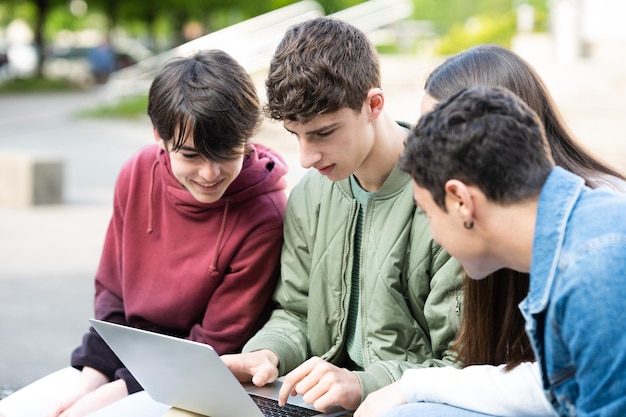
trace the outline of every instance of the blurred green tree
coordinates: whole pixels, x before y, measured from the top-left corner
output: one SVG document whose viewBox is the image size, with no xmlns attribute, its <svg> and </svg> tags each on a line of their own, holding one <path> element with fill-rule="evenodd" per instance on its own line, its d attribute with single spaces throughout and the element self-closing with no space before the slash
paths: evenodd
<svg viewBox="0 0 626 417">
<path fill-rule="evenodd" d="M 33 0 L 35 8 L 35 12 L 33 24 L 34 42 L 36 48 L 42 57 L 45 50 L 46 41 L 44 37 L 44 31 L 46 22 L 49 14 L 54 6 L 64 3 L 64 0 Z M 39 59 L 37 65 L 36 74 L 40 79 L 43 75 L 43 59 Z"/>
<path fill-rule="evenodd" d="M 45 51 L 47 43 L 52 42 L 59 31 L 95 28 L 107 33 L 119 30 L 144 40 L 157 51 L 179 45 L 191 37 L 210 32 L 261 14 L 296 2 L 298 0 L 152 0 L 148 1 L 140 0 L 0 0 L 0 26 L 6 25 L 11 18 L 19 17 L 27 21 L 33 29 L 35 44 L 39 51 Z M 545 14 L 548 0 L 412 0 L 414 4 L 413 19 L 433 22 L 438 34 L 442 36 L 448 33 L 448 43 L 466 47 L 467 43 L 458 40 L 468 38 L 471 43 L 496 40 L 503 44 L 502 38 L 508 36 L 513 25 L 510 13 L 520 4 L 529 4 Z M 327 13 L 332 13 L 360 3 L 367 0 L 317 0 Z M 476 36 L 468 36 L 466 23 L 471 16 L 483 23 L 484 32 Z M 72 7 L 77 4 L 84 5 L 83 13 L 76 13 Z M 43 62 L 39 62 L 38 74 L 42 74 Z M 450 47 L 442 47 L 447 53 Z"/>
<path fill-rule="evenodd" d="M 440 33 L 445 33 L 453 26 L 465 22 L 467 18 L 483 15 L 492 15 L 505 14 L 514 10 L 519 6 L 523 4 L 527 4 L 532 6 L 539 11 L 543 12 L 547 11 L 549 0 L 414 0 L 414 7 L 413 18 L 421 20 L 425 20 L 433 22 Z"/>
<path fill-rule="evenodd" d="M 513 36 L 517 33 L 517 7 L 523 5 L 529 5 L 533 7 L 535 16 L 534 31 L 547 31 L 548 0 L 414 0 L 414 9 L 413 18 L 432 23 L 438 38 L 437 46 L 432 52 L 444 55 L 454 54 L 477 44 L 492 43 L 510 47 Z"/>
</svg>

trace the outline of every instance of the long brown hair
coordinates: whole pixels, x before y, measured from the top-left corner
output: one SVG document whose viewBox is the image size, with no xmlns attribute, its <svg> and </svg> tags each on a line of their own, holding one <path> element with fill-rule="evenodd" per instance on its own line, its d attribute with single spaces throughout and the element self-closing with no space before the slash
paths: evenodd
<svg viewBox="0 0 626 417">
<path fill-rule="evenodd" d="M 535 357 L 524 327 L 525 322 L 518 309 L 518 305 L 528 292 L 529 280 L 528 274 L 506 269 L 502 269 L 481 280 L 475 280 L 465 276 L 463 284 L 464 294 L 461 325 L 455 344 L 455 349 L 458 354 L 458 360 L 462 362 L 464 366 L 483 364 L 495 365 L 506 364 L 506 369 L 511 369 L 525 361 L 533 361 Z"/>
<path fill-rule="evenodd" d="M 615 179 L 626 180 L 623 175 L 587 151 L 570 132 L 545 85 L 533 67 L 512 51 L 496 45 L 480 45 L 449 58 L 431 73 L 425 83 L 425 91 L 434 99 L 441 100 L 464 88 L 480 85 L 505 87 L 523 99 L 538 115 L 544 125 L 547 137 L 555 163 L 584 178 L 589 187 L 613 186 Z M 520 301 L 527 295 L 530 275 L 506 269 L 495 272 L 482 280 L 464 279 L 464 297 L 461 327 L 455 344 L 459 360 L 466 366 L 480 364 L 500 365 L 505 363 L 508 370 L 523 362 L 534 360 L 534 355 L 525 331 L 524 320 L 517 307 Z"/>
</svg>

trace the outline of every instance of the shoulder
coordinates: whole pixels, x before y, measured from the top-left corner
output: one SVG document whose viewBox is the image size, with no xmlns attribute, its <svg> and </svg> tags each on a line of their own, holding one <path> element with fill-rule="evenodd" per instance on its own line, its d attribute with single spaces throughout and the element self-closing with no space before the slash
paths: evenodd
<svg viewBox="0 0 626 417">
<path fill-rule="evenodd" d="M 618 177 L 611 175 L 601 174 L 596 175 L 598 176 L 589 176 L 588 180 L 592 185 L 598 188 L 603 188 L 609 190 L 616 191 L 622 193 L 626 193 L 626 181 Z"/>
<path fill-rule="evenodd" d="M 161 148 L 156 144 L 151 144 L 141 148 L 132 155 L 123 165 L 121 171 L 131 171 L 139 168 L 145 166 L 151 166 L 158 158 L 159 153 Z"/>
<path fill-rule="evenodd" d="M 141 148 L 124 163 L 119 171 L 116 183 L 116 189 L 127 188 L 133 182 L 141 182 L 146 177 L 151 175 L 152 165 L 157 161 L 160 150 L 159 145 L 153 144 Z"/>
<path fill-rule="evenodd" d="M 576 200 L 572 210 L 572 214 L 568 222 L 576 225 L 577 230 L 581 231 L 590 237 L 597 233 L 603 234 L 608 233 L 610 234 L 615 233 L 626 234 L 626 224 L 623 220 L 623 213 L 626 212 L 626 194 L 603 188 L 590 189 L 585 187 L 582 191 L 579 198 Z"/>
</svg>

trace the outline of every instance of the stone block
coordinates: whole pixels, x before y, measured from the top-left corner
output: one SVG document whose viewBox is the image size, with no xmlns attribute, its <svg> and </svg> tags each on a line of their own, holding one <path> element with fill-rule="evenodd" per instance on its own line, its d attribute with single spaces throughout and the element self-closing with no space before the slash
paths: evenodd
<svg viewBox="0 0 626 417">
<path fill-rule="evenodd" d="M 63 161 L 60 156 L 48 153 L 6 150 L 0 150 L 0 204 L 16 206 L 59 204 L 63 203 Z"/>
</svg>

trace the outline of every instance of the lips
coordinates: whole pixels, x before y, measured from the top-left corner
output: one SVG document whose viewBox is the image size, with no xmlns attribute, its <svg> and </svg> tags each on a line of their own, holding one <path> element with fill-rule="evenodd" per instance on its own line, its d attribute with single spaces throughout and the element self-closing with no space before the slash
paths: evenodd
<svg viewBox="0 0 626 417">
<path fill-rule="evenodd" d="M 326 176 L 331 173 L 335 166 L 335 164 L 331 164 L 322 168 L 317 168 L 318 172 L 321 174 Z"/>
<path fill-rule="evenodd" d="M 219 183 L 218 182 L 212 183 L 203 183 L 195 182 L 199 185 L 203 187 L 209 188 L 215 186 L 215 185 Z"/>
<path fill-rule="evenodd" d="M 192 183 L 196 185 L 199 189 L 207 191 L 210 191 L 216 188 L 221 184 L 223 180 L 215 181 L 217 182 L 208 183 L 204 183 L 192 180 Z"/>
</svg>

